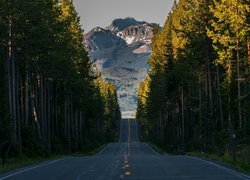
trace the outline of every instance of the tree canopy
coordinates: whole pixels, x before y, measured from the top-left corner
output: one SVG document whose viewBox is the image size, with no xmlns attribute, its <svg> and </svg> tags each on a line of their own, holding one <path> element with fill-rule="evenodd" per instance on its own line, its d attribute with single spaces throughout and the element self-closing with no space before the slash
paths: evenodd
<svg viewBox="0 0 250 180">
<path fill-rule="evenodd" d="M 0 4 L 0 57 L 1 61 L 0 68 L 0 146 L 3 158 L 7 156 L 15 156 L 19 154 L 24 154 L 29 156 L 36 155 L 48 155 L 54 153 L 65 153 L 89 151 L 99 145 L 108 141 L 112 141 L 117 137 L 118 125 L 120 118 L 120 111 L 115 88 L 112 84 L 104 82 L 99 76 L 89 58 L 84 46 L 84 39 L 83 30 L 80 25 L 80 20 L 72 3 L 70 0 L 51 1 L 52 0 L 20 0 L 16 1 L 2 0 Z"/>
<path fill-rule="evenodd" d="M 149 75 L 140 85 L 138 93 L 138 101 L 137 116 L 140 126 L 140 137 L 145 140 L 150 140 L 170 152 L 179 152 L 197 151 L 221 153 L 230 152 L 235 160 L 236 150 L 250 145 L 250 135 L 249 130 L 250 126 L 249 103 L 250 68 L 249 56 L 249 4 L 243 0 L 216 0 L 212 1 L 198 0 L 181 0 L 177 3 L 175 3 L 167 18 L 166 22 L 162 30 L 154 31 L 156 32 L 152 41 L 152 54 L 149 59 L 150 69 Z"/>
</svg>

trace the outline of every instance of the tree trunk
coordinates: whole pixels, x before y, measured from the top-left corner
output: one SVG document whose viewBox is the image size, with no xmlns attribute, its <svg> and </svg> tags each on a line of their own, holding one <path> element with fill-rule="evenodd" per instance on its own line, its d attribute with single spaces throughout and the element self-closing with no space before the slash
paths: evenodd
<svg viewBox="0 0 250 180">
<path fill-rule="evenodd" d="M 16 110 L 17 103 L 16 88 L 17 90 L 16 83 L 16 70 L 15 63 L 14 52 L 13 37 L 11 36 L 11 56 L 12 72 L 12 94 L 13 98 L 12 96 L 13 104 L 12 102 L 13 110 L 12 120 L 13 132 L 13 142 L 16 143 L 17 143 L 17 108 Z"/>
<path fill-rule="evenodd" d="M 14 132 L 15 134 L 13 127 L 14 129 L 13 124 L 13 118 L 14 120 L 13 113 L 13 97 L 14 99 L 12 92 L 13 94 L 12 87 L 12 75 L 11 70 L 13 71 L 11 64 L 12 66 L 12 29 L 11 31 L 12 27 L 12 23 L 10 19 L 9 26 L 9 33 L 8 50 L 7 66 L 7 70 L 8 76 L 7 74 L 8 80 L 8 87 L 9 103 L 10 116 L 11 122 L 11 126 L 12 130 L 11 131 L 12 141 L 14 141 Z"/>
<path fill-rule="evenodd" d="M 21 117 L 20 106 L 22 97 L 19 94 L 19 90 L 18 90 L 19 88 L 16 88 L 17 105 L 17 133 L 19 148 L 19 152 L 21 155 L 22 151 L 22 144 L 21 129 L 22 128 L 21 125 Z M 17 72 L 16 83 L 18 87 L 19 85 L 21 90 L 22 87 L 21 86 L 20 74 L 18 69 L 17 68 Z"/>
<path fill-rule="evenodd" d="M 47 114 L 48 114 L 47 131 L 47 151 L 49 155 L 51 152 L 51 81 L 48 80 L 48 87 L 47 89 L 48 93 L 47 97 L 48 103 L 47 107 L 48 105 L 48 110 Z"/>
<path fill-rule="evenodd" d="M 182 136 L 182 149 L 184 153 L 185 151 L 185 123 L 184 108 L 184 94 L 183 85 L 183 81 L 182 79 L 182 83 L 181 96 L 181 122 L 182 126 L 181 124 L 182 130 L 181 132 Z"/>
<path fill-rule="evenodd" d="M 239 128 L 242 128 L 242 117 L 241 102 L 241 91 L 240 80 L 241 82 L 240 75 L 240 64 L 239 49 L 239 40 L 237 36 L 237 43 L 236 47 L 237 55 L 237 82 L 238 98 L 238 112 L 239 124 Z"/>
<path fill-rule="evenodd" d="M 41 130 L 41 138 L 43 142 L 44 144 L 45 142 L 45 120 L 44 113 L 45 109 L 44 94 L 44 79 L 41 75 L 40 80 L 40 114 Z"/>
<path fill-rule="evenodd" d="M 220 86 L 220 81 L 219 72 L 218 65 L 216 70 L 217 78 L 217 85 L 218 91 L 219 105 L 220 119 L 221 129 L 223 126 L 223 120 L 224 122 L 223 118 L 223 114 L 222 101 Z"/>
<path fill-rule="evenodd" d="M 28 127 L 29 121 L 29 75 L 27 67 L 26 66 L 26 70 L 25 75 L 26 75 L 25 80 L 25 119 L 24 121 L 26 122 L 24 123 L 26 128 Z"/>
</svg>

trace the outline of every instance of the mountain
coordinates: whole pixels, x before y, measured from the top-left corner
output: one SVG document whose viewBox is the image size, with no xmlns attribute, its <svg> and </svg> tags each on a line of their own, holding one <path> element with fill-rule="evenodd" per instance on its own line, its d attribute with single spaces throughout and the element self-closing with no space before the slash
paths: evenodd
<svg viewBox="0 0 250 180">
<path fill-rule="evenodd" d="M 126 18 L 124 19 L 115 19 L 110 25 L 105 28 L 97 27 L 85 34 L 85 45 L 90 54 L 90 58 L 96 65 L 105 80 L 113 82 L 116 86 L 121 109 L 124 115 L 127 112 L 134 112 L 136 108 L 136 96 L 139 83 L 146 77 L 148 68 L 147 60 L 149 55 L 151 54 L 151 39 L 153 35 L 153 29 L 156 24 L 151 24 L 144 21 L 138 21 L 133 18 Z"/>
</svg>

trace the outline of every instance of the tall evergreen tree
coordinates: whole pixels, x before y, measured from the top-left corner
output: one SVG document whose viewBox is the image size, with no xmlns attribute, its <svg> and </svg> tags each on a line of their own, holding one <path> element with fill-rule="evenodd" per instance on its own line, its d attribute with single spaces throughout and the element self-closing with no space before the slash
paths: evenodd
<svg viewBox="0 0 250 180">
<path fill-rule="evenodd" d="M 83 151 L 87 151 L 99 144 L 112 140 L 117 132 L 117 123 L 120 118 L 120 112 L 115 89 L 113 85 L 107 84 L 110 97 L 102 96 L 101 88 L 101 84 L 96 83 L 97 75 L 89 59 L 83 43 L 84 38 L 79 19 L 71 0 L 58 1 L 44 0 L 37 1 L 33 0 L 29 1 L 22 0 L 18 1 L 12 1 L 6 0 L 0 2 L 0 23 L 1 27 L 0 32 L 0 57 L 2 61 L 0 69 L 0 103 L 5 106 L 0 110 L 0 146 L 3 158 L 8 155 L 13 156 L 18 154 L 24 154 L 29 156 L 36 155 L 48 155 L 52 153 L 66 153 Z M 112 125 L 104 131 L 104 115 L 106 111 L 111 113 L 108 114 L 108 122 Z M 106 110 L 104 112 L 104 104 L 108 104 Z"/>
<path fill-rule="evenodd" d="M 140 132 L 143 139 L 147 138 L 161 146 L 163 148 L 171 152 L 199 151 L 224 153 L 228 152 L 232 153 L 234 160 L 237 147 L 242 147 L 249 146 L 249 94 L 249 53 L 247 49 L 249 30 L 249 26 L 247 22 L 247 14 L 249 14 L 249 8 L 246 1 L 231 0 L 229 1 L 215 1 L 181 0 L 177 3 L 174 3 L 172 11 L 168 17 L 162 31 L 157 31 L 152 41 L 152 54 L 149 60 L 150 68 L 149 78 L 141 83 L 138 93 L 138 100 L 137 117 L 142 128 Z M 145 82 L 149 84 L 145 89 Z M 236 145 L 235 136 L 238 140 Z M 148 127 L 144 127 L 145 123 Z"/>
</svg>

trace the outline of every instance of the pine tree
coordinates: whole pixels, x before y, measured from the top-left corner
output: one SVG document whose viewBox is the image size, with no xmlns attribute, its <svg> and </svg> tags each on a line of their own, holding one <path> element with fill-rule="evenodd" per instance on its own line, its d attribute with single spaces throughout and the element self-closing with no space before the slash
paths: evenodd
<svg viewBox="0 0 250 180">
<path fill-rule="evenodd" d="M 27 156 L 48 155 L 52 153 L 67 153 L 83 151 L 87 151 L 99 144 L 111 140 L 117 132 L 117 123 L 120 118 L 120 111 L 115 88 L 112 84 L 107 85 L 110 98 L 101 96 L 100 85 L 96 82 L 97 76 L 83 44 L 84 37 L 79 18 L 71 1 L 67 0 L 59 1 L 42 0 L 38 1 L 33 0 L 29 1 L 22 0 L 18 1 L 10 1 L 6 0 L 0 2 L 1 7 L 0 16 L 0 24 L 2 28 L 0 30 L 0 58 L 3 60 L 0 68 L 0 102 L 5 105 L 0 111 L 0 146 L 3 158 L 8 155 L 13 156 L 12 152 L 18 152 Z M 104 104 L 108 102 L 107 111 L 111 112 L 109 116 L 110 129 L 106 129 L 106 135 L 103 131 L 104 123 Z M 9 149 L 5 147 L 7 141 Z M 7 152 L 11 149 L 10 153 Z"/>
</svg>

